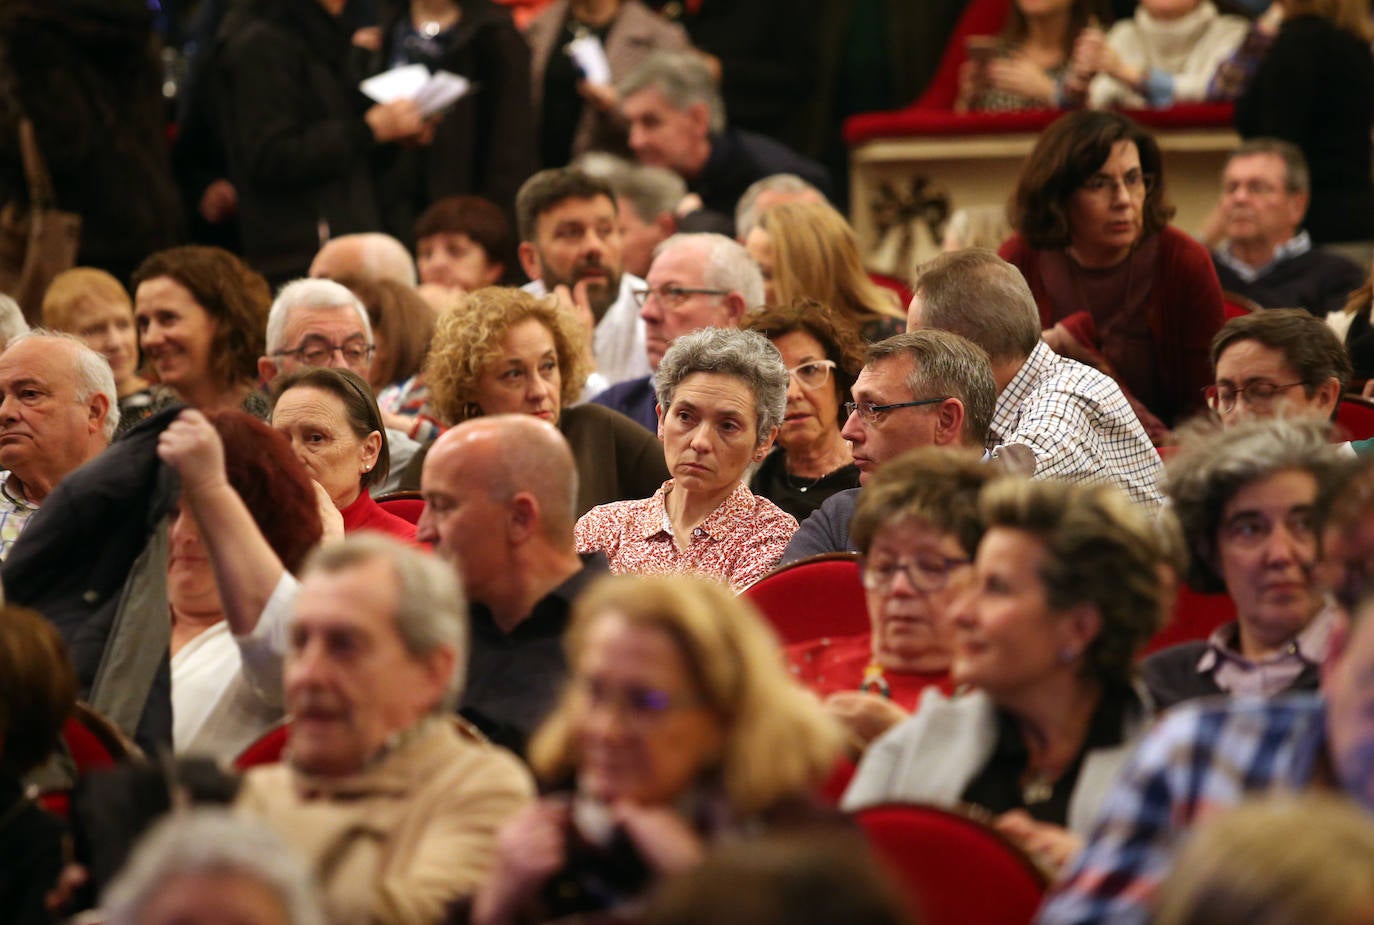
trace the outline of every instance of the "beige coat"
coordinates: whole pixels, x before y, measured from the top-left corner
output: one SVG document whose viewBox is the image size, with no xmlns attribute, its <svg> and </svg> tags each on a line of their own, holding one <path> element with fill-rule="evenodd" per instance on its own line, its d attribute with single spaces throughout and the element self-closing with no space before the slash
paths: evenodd
<svg viewBox="0 0 1374 925">
<path fill-rule="evenodd" d="M 447 722 L 429 721 L 376 767 L 347 779 L 330 780 L 303 775 L 284 763 L 250 770 L 236 804 L 240 810 L 259 815 L 299 852 L 320 883 L 329 921 L 335 925 L 413 925 L 441 922 L 450 902 L 473 894 L 489 871 L 498 827 L 534 797 L 531 776 L 512 755 Z"/>
<path fill-rule="evenodd" d="M 691 47 L 689 38 L 681 26 L 663 19 L 636 0 L 625 0 L 606 37 L 605 49 L 613 81 L 622 80 L 653 51 L 681 51 Z M 555 47 L 569 10 L 569 0 L 554 0 L 529 26 L 526 35 L 531 50 L 532 98 L 535 126 L 542 125 L 543 87 L 546 69 L 552 55 L 560 50 Z M 590 150 L 607 150 L 620 151 L 625 148 L 627 128 L 617 114 L 600 112 L 588 102 L 583 109 L 573 142 L 572 152 L 574 156 Z"/>
</svg>

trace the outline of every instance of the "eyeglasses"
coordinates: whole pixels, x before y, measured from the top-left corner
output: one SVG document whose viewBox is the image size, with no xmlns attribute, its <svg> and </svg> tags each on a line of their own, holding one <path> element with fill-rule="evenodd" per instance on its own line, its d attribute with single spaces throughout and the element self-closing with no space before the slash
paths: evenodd
<svg viewBox="0 0 1374 925">
<path fill-rule="evenodd" d="M 876 425 L 882 421 L 887 412 L 900 409 L 935 404 L 950 400 L 948 396 L 894 403 L 882 404 L 874 404 L 865 401 L 844 403 L 844 409 L 847 417 L 857 413 L 863 422 L 868 425 Z"/>
<path fill-rule="evenodd" d="M 955 558 L 933 555 L 924 555 L 911 560 L 897 560 L 878 563 L 860 562 L 862 585 L 869 591 L 884 592 L 891 588 L 898 574 L 904 575 L 909 585 L 922 592 L 937 592 L 947 587 L 953 571 L 972 564 L 969 558 Z"/>
<path fill-rule="evenodd" d="M 300 362 L 310 366 L 324 366 L 328 365 L 334 353 L 339 352 L 348 366 L 355 366 L 369 361 L 375 350 L 375 345 L 367 343 L 360 337 L 351 339 L 341 345 L 332 343 L 322 338 L 308 338 L 296 349 L 277 351 L 274 356 L 293 356 Z"/>
<path fill-rule="evenodd" d="M 1238 388 L 1228 385 L 1209 385 L 1203 389 L 1205 400 L 1209 408 L 1221 414 L 1229 414 L 1235 407 L 1238 400 L 1243 396 L 1247 407 L 1259 410 L 1267 409 L 1272 403 L 1278 393 L 1296 387 L 1306 385 L 1301 381 L 1285 384 L 1278 384 L 1264 380 L 1259 380 Z"/>
<path fill-rule="evenodd" d="M 1132 197 L 1146 194 L 1154 188 L 1155 180 L 1153 175 L 1146 174 L 1136 168 L 1129 171 L 1119 178 L 1099 173 L 1089 177 L 1082 183 L 1080 189 L 1091 195 L 1103 198 L 1115 197 L 1118 186 L 1123 187 L 1128 195 Z"/>
<path fill-rule="evenodd" d="M 630 725 L 641 728 L 652 725 L 671 712 L 698 705 L 699 700 L 691 695 L 675 694 L 653 688 L 634 686 L 616 687 L 596 678 L 582 677 L 576 679 L 576 686 L 588 707 L 615 710 Z"/>
<path fill-rule="evenodd" d="M 819 360 L 801 364 L 788 370 L 789 375 L 794 378 L 803 388 L 814 389 L 822 387 L 829 381 L 832 371 L 837 365 L 833 360 Z"/>
<path fill-rule="evenodd" d="M 668 309 L 678 308 L 694 295 L 708 295 L 723 296 L 729 294 L 730 290 L 711 288 L 689 287 L 681 287 L 669 284 L 665 284 L 656 288 L 633 288 L 631 293 L 637 305 L 642 308 L 646 303 L 651 295 L 656 296 L 659 302 Z"/>
</svg>

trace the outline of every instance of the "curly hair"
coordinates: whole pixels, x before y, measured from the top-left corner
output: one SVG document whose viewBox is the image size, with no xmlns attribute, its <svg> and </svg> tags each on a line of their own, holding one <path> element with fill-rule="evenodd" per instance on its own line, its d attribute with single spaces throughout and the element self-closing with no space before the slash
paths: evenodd
<svg viewBox="0 0 1374 925">
<path fill-rule="evenodd" d="M 787 305 L 763 305 L 749 312 L 741 322 L 740 329 L 759 333 L 774 342 L 785 335 L 798 332 L 808 334 L 821 345 L 826 358 L 835 363 L 832 379 L 840 405 L 839 424 L 843 424 L 846 416 L 842 405 L 851 399 L 851 389 L 864 363 L 864 344 L 854 325 L 814 299 L 797 298 Z"/>
<path fill-rule="evenodd" d="M 553 336 L 561 380 L 560 408 L 567 408 L 578 399 L 590 371 L 586 345 L 588 336 L 577 320 L 560 308 L 552 296 L 540 299 L 518 288 L 488 287 L 470 293 L 439 318 L 424 371 L 433 405 L 440 418 L 451 425 L 485 414 L 477 402 L 477 387 L 484 369 L 499 358 L 505 336 L 513 326 L 530 318 L 540 322 Z"/>
<path fill-rule="evenodd" d="M 1160 148 L 1152 135 L 1128 117 L 1115 112 L 1082 110 L 1059 117 L 1040 137 L 1022 171 L 1008 211 L 1012 224 L 1033 247 L 1040 249 L 1064 249 L 1072 243 L 1073 231 L 1068 214 L 1071 197 L 1106 161 L 1117 142 L 1132 142 L 1138 150 L 1142 172 L 1153 179 L 1142 208 L 1142 239 L 1160 232 L 1174 215 L 1174 207 L 1168 202 Z"/>
<path fill-rule="evenodd" d="M 230 388 L 241 383 L 257 381 L 257 360 L 265 353 L 267 317 L 272 300 L 270 286 L 264 278 L 231 253 L 218 247 L 188 245 L 163 250 L 150 255 L 134 272 L 130 285 L 135 290 L 144 282 L 163 277 L 171 279 L 186 289 L 195 301 L 216 323 L 210 351 L 210 377 L 221 388 Z"/>
</svg>

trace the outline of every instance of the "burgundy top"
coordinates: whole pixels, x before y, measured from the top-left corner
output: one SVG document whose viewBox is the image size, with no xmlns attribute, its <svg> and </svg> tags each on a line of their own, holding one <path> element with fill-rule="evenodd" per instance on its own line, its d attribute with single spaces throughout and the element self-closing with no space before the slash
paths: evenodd
<svg viewBox="0 0 1374 925">
<path fill-rule="evenodd" d="M 355 501 L 341 511 L 345 535 L 361 530 L 371 530 L 389 534 L 411 543 L 415 542 L 416 526 L 405 520 L 382 509 L 364 489 Z"/>
</svg>

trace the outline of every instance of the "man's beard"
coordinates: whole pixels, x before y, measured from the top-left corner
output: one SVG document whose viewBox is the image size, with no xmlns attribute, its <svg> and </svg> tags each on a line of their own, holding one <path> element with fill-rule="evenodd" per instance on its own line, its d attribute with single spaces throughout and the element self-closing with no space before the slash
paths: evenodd
<svg viewBox="0 0 1374 925">
<path fill-rule="evenodd" d="M 573 268 L 571 278 L 549 277 L 544 280 L 545 286 L 550 292 L 558 285 L 567 286 L 571 294 L 575 295 L 575 285 L 590 271 L 594 270 L 605 274 L 605 278 L 589 280 L 585 288 L 589 305 L 598 323 L 619 296 L 622 273 L 614 268 L 602 263 L 578 263 Z"/>
</svg>

